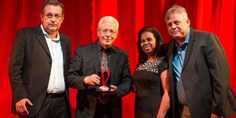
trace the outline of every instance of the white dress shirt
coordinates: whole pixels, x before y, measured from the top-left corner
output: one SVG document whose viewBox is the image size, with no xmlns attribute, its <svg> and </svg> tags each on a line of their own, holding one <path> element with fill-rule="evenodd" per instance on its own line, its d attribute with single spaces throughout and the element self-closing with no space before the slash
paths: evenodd
<svg viewBox="0 0 236 118">
<path fill-rule="evenodd" d="M 48 93 L 61 93 L 65 91 L 64 71 L 63 64 L 63 53 L 60 41 L 60 37 L 59 32 L 57 35 L 55 39 L 51 39 L 48 35 L 46 31 L 44 30 L 42 25 L 41 24 L 41 28 L 43 32 L 45 38 L 49 49 L 52 61 L 51 70 L 50 75 L 49 82 L 47 90 Z"/>
</svg>

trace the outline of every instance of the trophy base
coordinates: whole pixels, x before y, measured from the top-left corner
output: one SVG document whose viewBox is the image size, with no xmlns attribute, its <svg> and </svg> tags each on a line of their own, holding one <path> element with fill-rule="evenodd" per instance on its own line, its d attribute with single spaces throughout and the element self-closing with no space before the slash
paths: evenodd
<svg viewBox="0 0 236 118">
<path fill-rule="evenodd" d="M 98 88 L 99 92 L 110 92 L 110 87 L 106 86 L 99 86 Z"/>
</svg>

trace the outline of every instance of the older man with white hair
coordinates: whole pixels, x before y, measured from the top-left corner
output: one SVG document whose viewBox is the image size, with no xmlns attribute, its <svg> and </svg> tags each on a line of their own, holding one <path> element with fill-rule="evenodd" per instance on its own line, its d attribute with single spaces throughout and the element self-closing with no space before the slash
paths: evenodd
<svg viewBox="0 0 236 118">
<path fill-rule="evenodd" d="M 71 63 L 68 76 L 68 80 L 69 86 L 79 89 L 77 97 L 76 118 L 122 118 L 122 102 L 121 98 L 129 93 L 131 88 L 132 82 L 130 75 L 130 68 L 127 53 L 124 51 L 112 45 L 117 37 L 119 24 L 115 18 L 111 16 L 105 16 L 100 19 L 97 30 L 98 39 L 93 43 L 83 46 L 77 48 L 75 53 L 74 58 Z"/>
</svg>

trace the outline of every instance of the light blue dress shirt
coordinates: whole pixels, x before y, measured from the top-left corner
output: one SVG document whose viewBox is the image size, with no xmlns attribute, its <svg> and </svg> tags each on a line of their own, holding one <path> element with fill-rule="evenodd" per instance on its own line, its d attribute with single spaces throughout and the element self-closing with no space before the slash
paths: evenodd
<svg viewBox="0 0 236 118">
<path fill-rule="evenodd" d="M 177 50 L 177 52 L 175 54 L 172 62 L 174 74 L 176 80 L 176 84 L 177 96 L 179 100 L 180 103 L 186 105 L 187 105 L 187 101 L 183 85 L 181 78 L 181 75 L 184 62 L 186 54 L 187 49 L 190 36 L 190 32 L 188 32 L 188 34 L 183 44 L 181 45 L 179 45 L 176 41 L 176 45 L 175 43 Z"/>
</svg>

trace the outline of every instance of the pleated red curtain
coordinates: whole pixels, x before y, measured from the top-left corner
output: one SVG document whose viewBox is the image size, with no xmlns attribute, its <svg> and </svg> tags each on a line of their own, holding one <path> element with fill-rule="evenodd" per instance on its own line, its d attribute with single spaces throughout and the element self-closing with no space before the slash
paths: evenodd
<svg viewBox="0 0 236 118">
<path fill-rule="evenodd" d="M 72 53 L 73 55 L 76 47 L 90 43 L 96 40 L 97 36 L 96 35 L 97 24 L 100 18 L 106 15 L 111 15 L 118 19 L 119 23 L 120 23 L 118 39 L 115 41 L 115 45 L 127 51 L 129 55 L 131 68 L 131 72 L 134 72 L 138 59 L 138 53 L 136 47 L 138 30 L 145 26 L 152 26 L 158 29 L 166 42 L 171 39 L 168 35 L 164 19 L 166 10 L 175 3 L 185 7 L 191 21 L 191 27 L 201 30 L 209 31 L 217 34 L 223 47 L 225 50 L 230 67 L 230 84 L 235 94 L 236 94 L 236 54 L 234 51 L 236 50 L 236 0 L 230 0 L 225 1 L 221 0 L 144 0 L 62 0 L 65 6 L 65 19 L 60 30 L 72 38 Z M 16 118 L 16 115 L 10 114 L 11 106 L 11 99 L 12 95 L 8 75 L 8 67 L 12 44 L 17 30 L 22 27 L 35 26 L 40 24 L 40 14 L 41 4 L 45 1 L 41 0 L 0 0 L 0 21 L 1 25 L 0 34 L 0 73 L 1 77 L 0 90 L 0 106 L 3 106 L 0 112 L 0 116 L 6 118 Z M 131 93 L 123 98 L 123 118 L 133 118 L 134 108 L 134 93 Z M 76 104 L 76 96 L 77 90 L 71 89 L 70 91 L 71 107 L 74 117 L 74 112 Z M 235 116 L 231 118 L 236 118 Z"/>
</svg>

